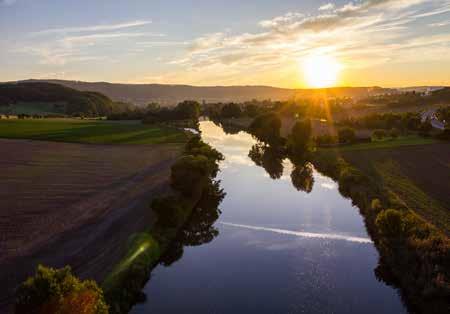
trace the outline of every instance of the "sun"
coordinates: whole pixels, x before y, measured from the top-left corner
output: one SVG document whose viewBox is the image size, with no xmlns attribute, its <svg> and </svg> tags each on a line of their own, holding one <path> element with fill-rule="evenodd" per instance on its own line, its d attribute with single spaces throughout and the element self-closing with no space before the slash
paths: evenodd
<svg viewBox="0 0 450 314">
<path fill-rule="evenodd" d="M 326 55 L 312 55 L 303 60 L 301 65 L 307 84 L 311 87 L 317 88 L 321 88 L 335 86 L 337 82 L 339 74 L 341 70 L 342 66 L 334 57 Z"/>
</svg>

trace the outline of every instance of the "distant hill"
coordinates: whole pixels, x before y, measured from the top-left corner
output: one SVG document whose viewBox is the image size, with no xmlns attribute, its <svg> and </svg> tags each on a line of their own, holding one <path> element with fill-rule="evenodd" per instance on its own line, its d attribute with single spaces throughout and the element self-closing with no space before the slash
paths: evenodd
<svg viewBox="0 0 450 314">
<path fill-rule="evenodd" d="M 106 115 L 117 112 L 121 112 L 127 109 L 129 105 L 114 102 L 108 97 L 98 92 L 92 91 L 81 91 L 57 84 L 45 82 L 38 82 L 35 81 L 31 82 L 7 83 L 0 84 L 0 112 L 23 113 L 40 113 L 49 114 L 53 113 L 70 115 L 79 113 L 89 115 Z"/>
<path fill-rule="evenodd" d="M 328 97 L 351 97 L 357 99 L 363 98 L 374 95 L 395 92 L 395 90 L 378 87 L 344 87 L 321 89 L 292 89 L 278 88 L 266 86 L 222 86 L 202 87 L 183 85 L 143 84 L 121 84 L 101 82 L 89 82 L 58 80 L 40 80 L 40 82 L 46 82 L 60 84 L 81 91 L 93 91 L 101 93 L 109 97 L 113 100 L 143 105 L 152 102 L 157 102 L 162 105 L 173 105 L 179 102 L 187 99 L 192 100 L 211 102 L 227 102 L 231 101 L 238 102 L 246 101 L 254 99 L 263 100 L 286 100 L 295 97 L 308 97 L 313 95 L 326 93 Z M 29 82 L 36 82 L 33 79 Z"/>
</svg>

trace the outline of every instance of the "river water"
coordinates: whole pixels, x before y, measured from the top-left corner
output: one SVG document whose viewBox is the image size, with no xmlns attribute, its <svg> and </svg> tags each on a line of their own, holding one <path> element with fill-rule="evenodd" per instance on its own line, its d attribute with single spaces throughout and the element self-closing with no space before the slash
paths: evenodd
<svg viewBox="0 0 450 314">
<path fill-rule="evenodd" d="M 132 313 L 138 314 L 149 313 L 365 313 L 407 313 L 397 291 L 377 280 L 374 273 L 378 260 L 378 254 L 369 237 L 358 209 L 339 193 L 337 184 L 311 167 L 306 175 L 291 176 L 294 166 L 287 160 L 272 163 L 266 158 L 258 165 L 248 155 L 257 142 L 248 133 L 226 134 L 221 127 L 209 121 L 201 121 L 202 139 L 225 155 L 218 178 L 226 195 L 220 205 L 221 214 L 210 229 L 207 240 L 196 243 L 187 240 L 185 248 L 177 251 L 177 257 L 170 262 L 155 268 L 144 290 L 147 296 L 147 301 L 134 307 Z M 299 176 L 303 183 L 296 183 Z"/>
</svg>

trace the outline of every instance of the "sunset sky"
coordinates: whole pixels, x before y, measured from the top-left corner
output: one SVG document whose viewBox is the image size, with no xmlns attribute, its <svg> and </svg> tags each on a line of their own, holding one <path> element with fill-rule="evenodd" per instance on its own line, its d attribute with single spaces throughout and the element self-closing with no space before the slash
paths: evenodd
<svg viewBox="0 0 450 314">
<path fill-rule="evenodd" d="M 450 0 L 370 0 L 362 1 L 238 0 L 217 1 L 211 0 L 173 1 L 139 0 L 52 0 L 0 0 L 0 81 L 6 81 L 33 78 L 50 78 L 133 83 L 160 83 L 206 85 L 268 85 L 284 87 L 359 86 L 376 85 L 390 87 L 421 85 L 450 85 Z"/>
</svg>

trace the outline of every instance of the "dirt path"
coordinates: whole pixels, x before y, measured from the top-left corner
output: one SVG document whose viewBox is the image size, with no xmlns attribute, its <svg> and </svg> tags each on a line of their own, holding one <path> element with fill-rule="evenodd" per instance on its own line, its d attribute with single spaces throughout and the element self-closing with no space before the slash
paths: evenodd
<svg viewBox="0 0 450 314">
<path fill-rule="evenodd" d="M 7 312 L 17 285 L 33 272 L 39 262 L 56 268 L 69 264 L 80 277 L 102 280 L 107 273 L 123 253 L 129 236 L 146 228 L 152 223 L 152 214 L 148 206 L 152 197 L 168 190 L 168 179 L 171 165 L 180 152 L 180 145 L 147 145 L 143 146 L 125 145 L 85 145 L 15 140 L 0 140 L 1 153 L 0 158 L 0 171 L 2 178 L 0 186 L 0 281 L 2 285 L 0 289 L 0 313 Z"/>
</svg>

